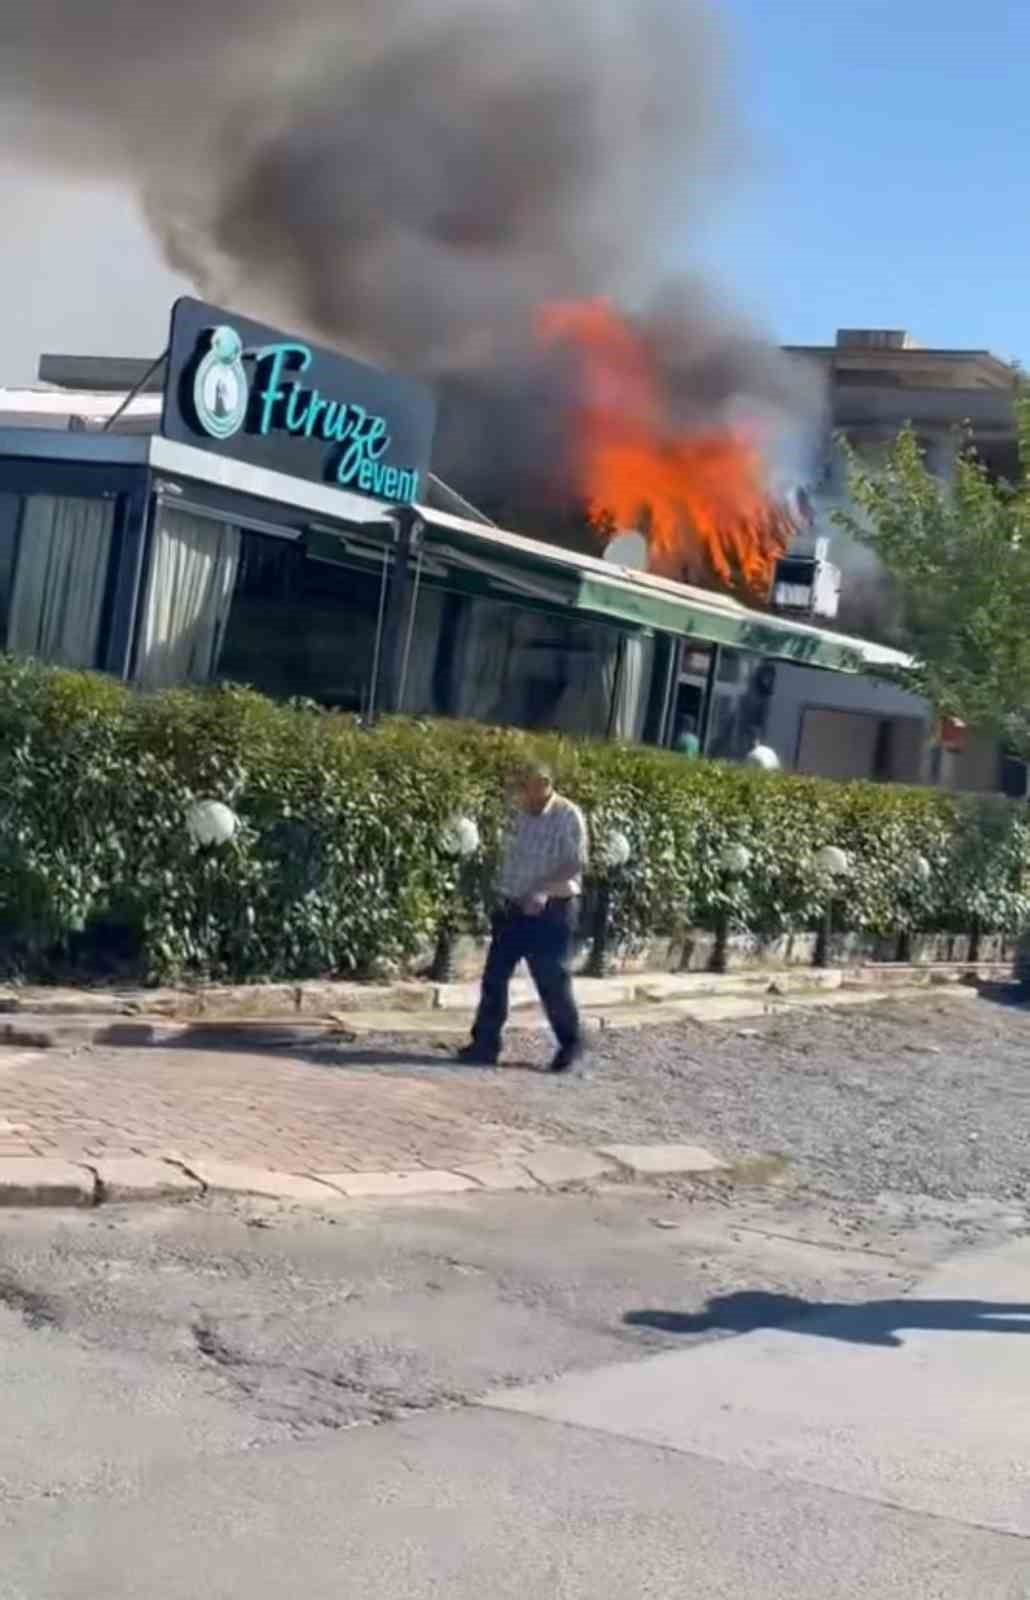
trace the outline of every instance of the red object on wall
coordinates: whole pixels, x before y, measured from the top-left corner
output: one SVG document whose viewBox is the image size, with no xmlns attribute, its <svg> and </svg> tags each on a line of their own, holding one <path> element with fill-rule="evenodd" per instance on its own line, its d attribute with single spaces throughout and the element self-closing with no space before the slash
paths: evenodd
<svg viewBox="0 0 1030 1600">
<path fill-rule="evenodd" d="M 943 717 L 940 724 L 939 741 L 942 748 L 949 753 L 960 753 L 966 748 L 967 726 L 962 720 L 952 717 Z"/>
</svg>

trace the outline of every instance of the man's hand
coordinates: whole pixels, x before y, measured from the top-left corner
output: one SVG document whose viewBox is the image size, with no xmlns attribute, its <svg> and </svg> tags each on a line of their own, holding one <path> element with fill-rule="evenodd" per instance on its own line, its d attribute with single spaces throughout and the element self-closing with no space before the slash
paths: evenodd
<svg viewBox="0 0 1030 1600">
<path fill-rule="evenodd" d="M 548 898 L 546 894 L 536 893 L 526 896 L 521 903 L 521 909 L 524 914 L 531 917 L 536 917 L 541 915 L 546 907 Z"/>
</svg>

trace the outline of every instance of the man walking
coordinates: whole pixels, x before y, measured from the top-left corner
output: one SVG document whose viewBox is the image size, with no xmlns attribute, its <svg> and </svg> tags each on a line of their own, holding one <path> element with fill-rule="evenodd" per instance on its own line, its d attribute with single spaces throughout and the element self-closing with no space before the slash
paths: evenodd
<svg viewBox="0 0 1030 1600">
<path fill-rule="evenodd" d="M 540 763 L 523 767 L 516 779 L 517 813 L 505 843 L 498 888 L 502 903 L 493 920 L 492 935 L 471 1042 L 458 1056 L 470 1064 L 493 1065 L 498 1061 L 508 1010 L 510 980 L 518 963 L 525 959 L 559 1047 L 550 1068 L 553 1072 L 569 1072 L 583 1053 L 581 1026 L 572 988 L 570 961 L 587 858 L 587 830 L 581 810 L 554 790 L 552 771 Z"/>
</svg>

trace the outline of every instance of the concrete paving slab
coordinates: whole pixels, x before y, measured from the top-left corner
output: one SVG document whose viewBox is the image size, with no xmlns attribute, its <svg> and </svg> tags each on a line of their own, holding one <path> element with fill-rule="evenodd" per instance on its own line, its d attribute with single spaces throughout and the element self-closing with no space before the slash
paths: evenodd
<svg viewBox="0 0 1030 1600">
<path fill-rule="evenodd" d="M 574 980 L 577 998 L 582 1007 L 603 1009 L 635 1002 L 639 997 L 639 981 L 632 977 L 613 977 L 597 978 L 578 976 Z"/>
<path fill-rule="evenodd" d="M 307 982 L 297 988 L 297 1007 L 303 1015 L 324 1016 L 355 1011 L 383 1011 L 426 1012 L 435 1006 L 435 988 L 431 985 L 414 981 L 401 981 L 384 984 L 374 984 L 341 981 L 325 983 Z"/>
<path fill-rule="evenodd" d="M 234 1194 L 305 1203 L 328 1203 L 334 1199 L 333 1189 L 311 1177 L 252 1167 L 242 1164 L 199 1158 L 184 1160 L 184 1164 L 211 1193 Z"/>
<path fill-rule="evenodd" d="M 543 1186 L 554 1187 L 572 1183 L 594 1181 L 613 1171 L 614 1163 L 610 1158 L 585 1150 L 557 1147 L 531 1153 L 524 1158 L 525 1165 L 532 1177 Z"/>
<path fill-rule="evenodd" d="M 683 1021 L 683 1015 L 678 1003 L 659 1004 L 652 1001 L 623 1007 L 615 1007 L 598 1014 L 596 1021 L 601 1032 L 631 1031 L 650 1026 L 665 1026 Z M 583 1016 L 584 1023 L 587 1018 Z"/>
<path fill-rule="evenodd" d="M 455 1038 L 468 1036 L 474 1012 L 427 1012 L 383 1011 L 369 1012 L 340 1013 L 327 1019 L 325 1030 L 329 1036 L 360 1038 L 376 1034 L 416 1035 L 430 1044 L 440 1039 L 449 1047 Z"/>
<path fill-rule="evenodd" d="M 385 1034 L 416 1035 L 430 1045 L 438 1041 L 444 1049 L 453 1050 L 456 1041 L 464 1042 L 468 1039 L 475 1016 L 473 1009 L 415 1014 L 398 1012 L 341 1014 L 326 1023 L 326 1032 L 331 1036 L 358 1038 Z M 524 1032 L 550 1031 L 549 1026 L 541 1013 L 527 1007 L 512 1013 L 509 1025 L 511 1029 Z M 588 1034 L 599 1033 L 617 1012 L 617 1007 L 612 1010 L 582 1014 L 583 1031 Z M 633 1008 L 651 1020 L 656 1008 Z"/>
<path fill-rule="evenodd" d="M 666 1003 L 663 1008 L 674 1012 L 678 1017 L 704 1023 L 718 1023 L 749 1019 L 782 1012 L 786 1009 L 786 1002 L 766 994 L 752 996 L 718 996 Z M 646 1011 L 641 1018 L 641 1025 L 647 1026 Z"/>
<path fill-rule="evenodd" d="M 15 1020 L 7 1019 L 0 1021 L 0 1045 L 13 1049 L 43 1051 L 55 1048 L 62 1040 L 62 1031 L 59 1026 L 47 1019 L 24 1015 Z M 91 1031 L 92 1026 L 86 1019 L 78 1024 L 80 1030 Z"/>
<path fill-rule="evenodd" d="M 433 991 L 436 1009 L 443 1012 L 460 1011 L 474 1014 L 479 1001 L 480 983 L 476 981 L 437 985 Z M 538 1005 L 538 999 L 535 989 L 530 980 L 516 977 L 511 983 L 509 1001 L 511 1011 Z"/>
<path fill-rule="evenodd" d="M 164 1161 L 140 1157 L 96 1159 L 92 1163 L 100 1188 L 100 1200 L 115 1203 L 181 1198 L 195 1198 L 202 1193 L 201 1182 L 188 1176 L 181 1168 Z"/>
<path fill-rule="evenodd" d="M 349 1198 L 383 1198 L 394 1199 L 409 1196 L 472 1192 L 478 1187 L 472 1179 L 454 1172 L 424 1169 L 398 1172 L 319 1173 L 319 1180 Z"/>
<path fill-rule="evenodd" d="M 294 1015 L 298 1009 L 298 985 L 285 983 L 268 983 L 248 985 L 212 985 L 198 990 L 195 997 L 195 1010 L 184 1005 L 182 1014 L 222 1020 L 281 1019 Z"/>
<path fill-rule="evenodd" d="M 486 1190 L 510 1192 L 537 1188 L 537 1184 L 524 1164 L 511 1161 L 487 1162 L 463 1164 L 455 1169 L 462 1175 L 470 1179 L 477 1185 Z"/>
<path fill-rule="evenodd" d="M 94 1203 L 96 1184 L 92 1173 L 86 1167 L 61 1160 L 31 1156 L 0 1157 L 0 1207 L 69 1206 L 89 1206 Z"/>
<path fill-rule="evenodd" d="M 601 1009 L 633 1003 L 638 997 L 639 984 L 637 979 L 630 977 L 596 978 L 577 976 L 574 981 L 577 997 L 581 1007 Z M 436 1003 L 438 1009 L 447 1012 L 458 1010 L 474 1013 L 479 1001 L 480 985 L 477 981 L 437 986 Z M 535 987 L 530 979 L 520 977 L 513 980 L 510 993 L 510 1006 L 513 1011 L 530 1010 L 539 1011 L 539 999 Z"/>
<path fill-rule="evenodd" d="M 182 1464 L 159 1462 L 114 1500 L 81 1492 L 11 1506 L 5 1523 L 2 1591 L 16 1597 L 190 1600 L 283 1600 L 294 1595 L 309 1600 L 527 1600 L 692 1600 L 971 1600 L 1024 1600 L 1028 1554 L 1024 1542 L 963 1526 L 919 1517 L 742 1469 L 497 1412 L 461 1410 L 427 1415 L 386 1427 L 354 1429 L 280 1448 L 223 1450 Z M 86 1433 L 95 1454 L 96 1430 Z"/>
<path fill-rule="evenodd" d="M 1030 1467 L 1027 1372 L 1030 1368 L 1030 1243 L 1022 1242 L 943 1268 L 910 1297 L 855 1306 L 825 1306 L 781 1328 L 762 1325 L 785 1314 L 771 1296 L 738 1294 L 714 1309 L 714 1329 L 753 1331 L 639 1363 L 565 1379 L 550 1386 L 493 1395 L 490 1405 L 824 1486 L 836 1491 L 1030 1538 Z M 655 1311 L 666 1331 L 677 1329 L 675 1308 Z M 698 1331 L 696 1318 L 682 1318 L 683 1332 Z"/>
<path fill-rule="evenodd" d="M 666 1176 L 709 1173 L 728 1170 L 727 1163 L 701 1147 L 681 1145 L 614 1145 L 602 1147 L 598 1154 L 612 1159 L 621 1167 L 641 1176 Z"/>
<path fill-rule="evenodd" d="M 907 992 L 918 994 L 919 998 L 925 1000 L 925 990 L 908 991 L 867 988 L 863 990 L 841 990 L 825 994 L 814 993 L 804 997 L 796 995 L 789 996 L 784 1004 L 793 1012 L 820 1009 L 833 1009 L 875 1005 L 890 999 L 895 1000 L 904 998 Z"/>
<path fill-rule="evenodd" d="M 735 996 L 748 997 L 775 992 L 787 994 L 833 990 L 841 988 L 844 980 L 844 969 L 827 969 L 804 968 L 793 970 L 765 970 L 727 974 L 707 973 L 693 973 L 649 975 L 636 983 L 636 999 L 658 1003 L 714 997 L 731 998 Z"/>
<path fill-rule="evenodd" d="M 876 1005 L 888 1001 L 927 1001 L 927 986 L 908 985 L 877 989 L 870 987 L 855 989 L 845 986 L 842 990 L 827 994 L 812 994 L 806 997 L 788 995 L 784 1003 L 791 1011 L 844 1008 Z M 957 985 L 943 991 L 935 991 L 937 999 L 974 1000 L 978 998 L 976 990 L 965 986 Z"/>
<path fill-rule="evenodd" d="M 126 991 L 122 993 L 112 990 L 55 986 L 24 986 L 0 988 L 0 1012 L 20 1014 L 24 1012 L 44 1013 L 51 1016 L 70 1015 L 110 1015 L 125 1014 L 131 1010 L 134 999 L 141 991 Z"/>
</svg>

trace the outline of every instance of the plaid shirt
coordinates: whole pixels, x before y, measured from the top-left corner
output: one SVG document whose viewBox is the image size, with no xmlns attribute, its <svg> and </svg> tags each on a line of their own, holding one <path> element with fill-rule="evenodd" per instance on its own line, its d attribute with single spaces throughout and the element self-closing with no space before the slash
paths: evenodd
<svg viewBox="0 0 1030 1600">
<path fill-rule="evenodd" d="M 578 896 L 582 891 L 581 873 L 587 862 L 587 831 L 583 815 L 577 805 L 554 793 L 540 814 L 518 811 L 506 836 L 498 885 L 500 895 L 507 900 L 520 901 L 534 893 L 546 894 L 548 898 L 563 899 Z M 564 871 L 567 876 L 555 877 L 558 871 Z"/>
</svg>

